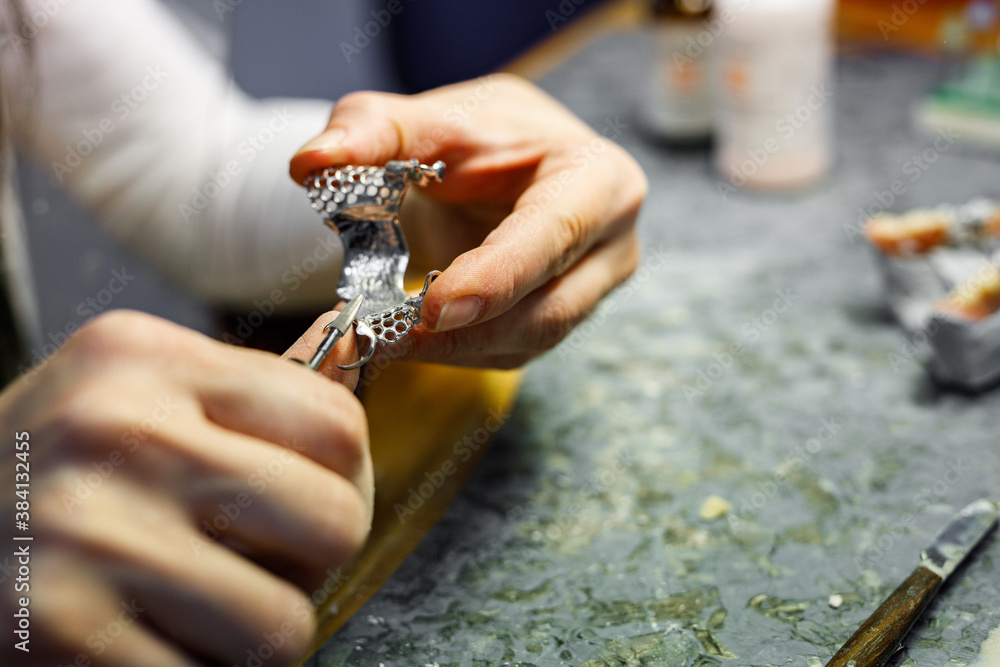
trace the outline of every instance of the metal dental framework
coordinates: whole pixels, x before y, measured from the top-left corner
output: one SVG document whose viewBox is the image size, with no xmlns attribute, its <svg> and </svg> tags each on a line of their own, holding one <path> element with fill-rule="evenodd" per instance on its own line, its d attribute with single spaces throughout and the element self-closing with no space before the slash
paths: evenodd
<svg viewBox="0 0 1000 667">
<path fill-rule="evenodd" d="M 400 204 L 410 183 L 420 186 L 442 181 L 445 164 L 439 161 L 430 166 L 411 161 L 390 161 L 385 167 L 365 166 L 332 167 L 310 175 L 304 182 L 313 208 L 322 215 L 325 223 L 339 234 L 344 250 L 343 267 L 337 290 L 338 297 L 350 302 L 360 294 L 365 297 L 355 322 L 355 332 L 369 340 L 368 348 L 357 362 L 340 368 L 352 370 L 368 362 L 378 344 L 393 345 L 403 338 L 421 321 L 420 310 L 427 289 L 440 272 L 432 271 L 427 276 L 419 296 L 411 297 L 403 290 L 403 277 L 410 256 L 398 218 Z"/>
</svg>

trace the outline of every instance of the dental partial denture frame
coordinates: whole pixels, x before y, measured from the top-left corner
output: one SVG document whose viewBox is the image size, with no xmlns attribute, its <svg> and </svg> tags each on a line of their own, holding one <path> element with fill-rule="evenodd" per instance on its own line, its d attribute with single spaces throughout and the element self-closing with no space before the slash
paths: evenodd
<svg viewBox="0 0 1000 667">
<path fill-rule="evenodd" d="M 430 166 L 411 161 L 390 161 L 384 167 L 368 166 L 348 166 L 330 167 L 310 175 L 304 183 L 313 207 L 323 218 L 325 223 L 339 234 L 343 247 L 343 266 L 336 294 L 347 302 L 362 293 L 366 297 L 355 322 L 355 332 L 369 340 L 368 348 L 351 368 L 362 365 L 369 360 L 378 345 L 388 346 L 396 344 L 420 323 L 422 302 L 428 288 L 440 272 L 434 270 L 426 275 L 422 292 L 411 298 L 403 288 L 403 278 L 409 259 L 409 252 L 399 220 L 399 209 L 409 185 L 423 186 L 443 179 L 445 164 L 439 161 Z"/>
</svg>

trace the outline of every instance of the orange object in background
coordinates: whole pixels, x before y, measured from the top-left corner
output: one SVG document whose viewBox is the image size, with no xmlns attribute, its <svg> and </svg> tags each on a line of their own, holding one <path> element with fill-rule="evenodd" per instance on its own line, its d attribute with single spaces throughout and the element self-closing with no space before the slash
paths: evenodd
<svg viewBox="0 0 1000 667">
<path fill-rule="evenodd" d="M 996 54 L 1000 37 L 1000 3 L 996 0 L 840 0 L 837 17 L 838 35 L 843 43 L 870 46 L 882 46 L 889 49 L 933 53 L 961 53 Z"/>
<path fill-rule="evenodd" d="M 948 242 L 953 216 L 947 212 L 931 210 L 915 210 L 899 216 L 888 214 L 877 215 L 869 219 L 864 228 L 865 235 L 869 242 L 885 254 L 895 256 L 904 256 L 923 255 Z"/>
<path fill-rule="evenodd" d="M 972 279 L 952 290 L 946 299 L 936 304 L 934 309 L 938 312 L 946 313 L 968 320 L 976 321 L 988 318 L 1000 309 L 1000 268 L 992 264 L 984 264 Z"/>
</svg>

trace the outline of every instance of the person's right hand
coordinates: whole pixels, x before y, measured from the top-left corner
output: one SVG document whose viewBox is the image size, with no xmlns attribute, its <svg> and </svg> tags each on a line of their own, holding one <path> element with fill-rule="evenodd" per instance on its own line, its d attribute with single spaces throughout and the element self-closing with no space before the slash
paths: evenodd
<svg viewBox="0 0 1000 667">
<path fill-rule="evenodd" d="M 209 664 L 278 666 L 297 662 L 309 645 L 315 627 L 312 594 L 364 544 L 371 521 L 373 485 L 365 414 L 351 391 L 358 377 L 335 368 L 356 358 L 352 335 L 336 346 L 322 369 L 339 383 L 273 355 L 231 347 L 151 316 L 119 311 L 96 319 L 71 338 L 30 381 L 18 381 L 0 395 L 0 487 L 4 495 L 0 502 L 0 576 L 0 613 L 5 629 L 0 658 L 2 665 L 95 665 L 168 667 Z M 30 598 L 30 654 L 17 650 L 10 628 L 22 597 Z M 332 315 L 323 316 L 290 352 L 303 359 L 314 348 Z M 30 590 L 15 590 L 19 560 L 10 554 L 23 545 L 30 549 Z M 28 513 L 16 517 L 15 478 L 29 470 Z M 28 467 L 16 455 L 15 442 L 27 436 Z M 15 521 L 27 519 L 27 531 L 15 531 Z M 13 535 L 32 536 L 34 541 L 12 542 Z"/>
</svg>

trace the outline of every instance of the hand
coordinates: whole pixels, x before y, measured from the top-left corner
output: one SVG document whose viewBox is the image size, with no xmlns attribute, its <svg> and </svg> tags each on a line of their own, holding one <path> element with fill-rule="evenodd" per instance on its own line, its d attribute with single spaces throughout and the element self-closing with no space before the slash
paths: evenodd
<svg viewBox="0 0 1000 667">
<path fill-rule="evenodd" d="M 327 130 L 302 148 L 291 161 L 291 175 L 298 184 L 317 169 L 343 164 L 383 164 L 390 160 L 415 158 L 429 164 L 439 159 L 447 163 L 445 181 L 422 190 L 411 187 L 401 213 L 415 268 L 423 271 L 448 267 L 429 290 L 421 310 L 424 326 L 414 331 L 408 359 L 494 367 L 515 367 L 554 346 L 582 320 L 602 297 L 633 272 L 639 259 L 634 224 L 647 190 L 646 179 L 636 162 L 621 148 L 600 136 L 535 86 L 511 75 L 495 75 L 410 96 L 365 92 L 344 96 L 334 108 Z"/>
<path fill-rule="evenodd" d="M 70 339 L 29 382 L 20 380 L 0 395 L 2 499 L 0 503 L 4 556 L 23 544 L 30 548 L 30 591 L 17 592 L 11 575 L 0 590 L 0 613 L 10 624 L 21 596 L 30 597 L 30 654 L 15 650 L 10 634 L 0 649 L 0 664 L 175 666 L 204 664 L 246 664 L 252 654 L 268 665 L 293 665 L 308 647 L 315 627 L 312 595 L 328 575 L 360 549 L 370 528 L 373 488 L 365 414 L 351 391 L 358 378 L 334 367 L 356 359 L 352 336 L 337 346 L 322 368 L 339 382 L 269 354 L 227 346 L 151 316 L 119 311 L 96 319 Z M 12 542 L 15 507 L 15 433 L 27 433 L 30 478 L 28 531 L 33 542 Z M 333 315 L 328 313 L 289 352 L 308 359 Z"/>
</svg>

